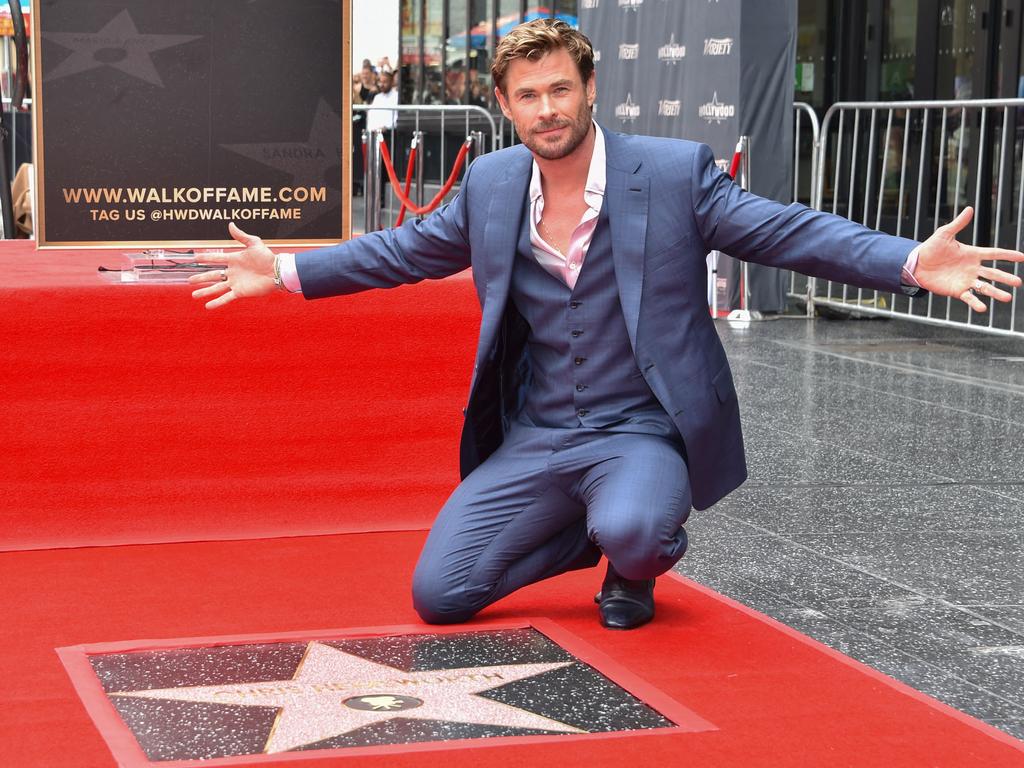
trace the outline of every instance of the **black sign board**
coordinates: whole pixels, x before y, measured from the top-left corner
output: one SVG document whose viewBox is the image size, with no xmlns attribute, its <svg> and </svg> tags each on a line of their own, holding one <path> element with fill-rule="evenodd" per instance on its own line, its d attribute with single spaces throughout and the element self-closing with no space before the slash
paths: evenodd
<svg viewBox="0 0 1024 768">
<path fill-rule="evenodd" d="M 334 243 L 350 235 L 350 0 L 291 0 L 287 3 L 241 0 L 34 0 L 37 205 L 36 226 L 39 246 L 150 246 L 211 245 L 226 242 L 228 221 L 273 243 Z"/>
</svg>

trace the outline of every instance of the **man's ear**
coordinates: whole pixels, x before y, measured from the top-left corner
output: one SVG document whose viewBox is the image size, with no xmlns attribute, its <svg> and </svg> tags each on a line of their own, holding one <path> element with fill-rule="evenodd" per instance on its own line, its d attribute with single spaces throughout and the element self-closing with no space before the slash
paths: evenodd
<svg viewBox="0 0 1024 768">
<path fill-rule="evenodd" d="M 588 106 L 593 107 L 596 99 L 596 73 L 592 72 L 586 83 L 586 94 Z"/>
<path fill-rule="evenodd" d="M 496 99 L 503 114 L 507 119 L 512 120 L 512 116 L 509 109 L 507 101 L 500 87 L 495 86 L 494 91 Z"/>
</svg>

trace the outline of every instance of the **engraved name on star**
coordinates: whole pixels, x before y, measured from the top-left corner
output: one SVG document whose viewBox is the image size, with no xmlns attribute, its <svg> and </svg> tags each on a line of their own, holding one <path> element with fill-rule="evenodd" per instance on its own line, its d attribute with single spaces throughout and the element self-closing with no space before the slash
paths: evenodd
<svg viewBox="0 0 1024 768">
<path fill-rule="evenodd" d="M 408 672 L 346 653 L 319 642 L 310 642 L 293 678 L 286 680 L 116 692 L 112 696 L 279 708 L 278 715 L 264 748 L 264 753 L 279 753 L 339 736 L 367 725 L 396 718 L 445 721 L 548 731 L 556 733 L 585 733 L 580 729 L 532 712 L 475 695 L 504 685 L 568 666 L 571 662 L 483 666 Z"/>
<path fill-rule="evenodd" d="M 102 67 L 110 67 L 154 85 L 164 87 L 163 82 L 152 61 L 151 53 L 180 45 L 201 38 L 201 35 L 157 34 L 140 34 L 127 9 L 124 9 L 98 32 L 43 32 L 43 38 L 74 52 L 45 74 L 45 81 L 50 82 L 57 79 Z"/>
<path fill-rule="evenodd" d="M 306 220 L 285 220 L 280 226 L 278 237 L 287 237 L 300 228 L 309 225 L 339 207 L 341 203 L 340 190 L 333 185 L 340 184 L 340 178 L 333 178 L 341 163 L 341 120 L 325 100 L 320 98 L 314 115 L 308 137 L 305 141 L 288 141 L 261 143 L 221 144 L 225 149 L 267 166 L 290 174 L 292 184 L 326 185 L 325 199 L 319 203 L 318 215 Z"/>
</svg>

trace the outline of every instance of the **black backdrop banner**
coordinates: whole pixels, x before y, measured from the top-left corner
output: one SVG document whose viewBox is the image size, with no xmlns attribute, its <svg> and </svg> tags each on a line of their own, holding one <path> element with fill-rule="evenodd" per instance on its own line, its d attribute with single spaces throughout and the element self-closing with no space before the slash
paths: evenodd
<svg viewBox="0 0 1024 768">
<path fill-rule="evenodd" d="M 226 242 L 228 221 L 273 243 L 333 243 L 350 236 L 350 0 L 290 0 L 286 4 L 243 0 L 34 0 L 36 109 L 37 239 L 39 246 L 150 246 L 207 245 Z"/>
<path fill-rule="evenodd" d="M 791 201 L 793 148 L 793 104 L 797 18 L 797 0 L 579 0 L 580 29 L 590 37 L 598 56 L 596 119 L 611 130 L 693 140 L 708 144 L 726 171 L 740 135 L 751 137 L 751 192 L 787 203 Z M 751 265 L 751 310 L 780 311 L 785 305 L 784 276 L 778 270 Z"/>
</svg>

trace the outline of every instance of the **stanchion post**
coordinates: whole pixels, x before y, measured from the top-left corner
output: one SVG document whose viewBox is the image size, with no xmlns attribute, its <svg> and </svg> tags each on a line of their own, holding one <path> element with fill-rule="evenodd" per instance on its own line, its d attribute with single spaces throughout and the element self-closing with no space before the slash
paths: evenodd
<svg viewBox="0 0 1024 768">
<path fill-rule="evenodd" d="M 484 135 L 483 131 L 476 130 L 469 133 L 472 139 L 473 145 L 473 154 L 474 158 L 478 157 L 486 153 L 486 150 L 484 142 Z"/>
<path fill-rule="evenodd" d="M 382 214 L 381 208 L 382 172 L 382 162 L 381 145 L 384 139 L 383 129 L 375 129 L 371 134 L 370 150 L 371 184 L 371 190 L 372 194 L 368 194 L 366 205 L 368 216 L 368 222 L 367 232 L 381 230 Z"/>
<path fill-rule="evenodd" d="M 421 208 L 423 207 L 425 194 L 424 183 L 424 157 L 425 153 L 423 143 L 424 133 L 417 129 L 413 134 L 413 144 L 418 149 L 415 161 L 416 205 Z"/>
<path fill-rule="evenodd" d="M 749 136 L 740 136 L 741 153 L 740 174 L 740 186 L 746 190 L 750 190 L 750 141 Z M 749 265 L 747 261 L 743 261 L 742 266 L 742 276 L 743 286 L 741 294 L 741 307 L 745 312 L 749 312 L 749 300 L 750 296 L 749 285 Z"/>
<path fill-rule="evenodd" d="M 740 308 L 732 311 L 726 319 L 746 324 L 755 319 L 760 319 L 760 313 L 752 313 L 749 309 L 749 264 L 743 260 L 741 270 Z M 740 160 L 739 171 L 737 175 L 737 182 L 743 189 L 750 190 L 750 141 L 749 136 L 741 136 L 736 150 L 740 153 Z"/>
</svg>

